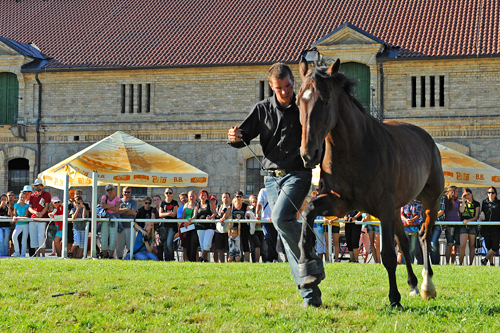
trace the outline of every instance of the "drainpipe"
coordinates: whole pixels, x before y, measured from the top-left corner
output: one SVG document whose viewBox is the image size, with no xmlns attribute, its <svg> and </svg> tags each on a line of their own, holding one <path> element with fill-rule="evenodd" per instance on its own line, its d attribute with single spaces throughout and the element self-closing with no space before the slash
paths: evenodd
<svg viewBox="0 0 500 333">
<path fill-rule="evenodd" d="M 38 114 L 36 123 L 37 145 L 36 166 L 36 173 L 35 177 L 37 178 L 39 173 L 41 172 L 40 167 L 41 167 L 40 162 L 41 164 L 41 143 L 40 130 L 41 114 L 42 108 L 41 110 L 42 102 L 42 84 L 38 77 L 38 73 L 36 73 L 35 76 L 35 80 L 37 81 L 38 87 Z"/>
<path fill-rule="evenodd" d="M 380 110 L 379 114 L 380 120 L 382 123 L 384 119 L 384 79 L 383 62 L 379 62 L 380 82 L 380 87 L 379 91 L 380 99 Z"/>
</svg>

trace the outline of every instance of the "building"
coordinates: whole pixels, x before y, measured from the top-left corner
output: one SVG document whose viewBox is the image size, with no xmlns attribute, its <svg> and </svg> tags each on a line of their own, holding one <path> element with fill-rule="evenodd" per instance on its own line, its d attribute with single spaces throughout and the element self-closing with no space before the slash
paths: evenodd
<svg viewBox="0 0 500 333">
<path fill-rule="evenodd" d="M 269 96 L 267 70 L 270 64 L 279 61 L 289 63 L 296 74 L 299 55 L 327 64 L 337 58 L 342 60 L 341 70 L 359 82 L 356 93 L 359 99 L 371 113 L 384 119 L 400 119 L 423 127 L 439 142 L 496 167 L 500 167 L 500 114 L 498 110 L 500 85 L 499 2 L 491 0 L 402 0 L 390 1 L 340 0 L 268 0 L 254 1 L 216 0 L 128 1 L 120 0 L 79 2 L 46 0 L 20 0 L 0 2 L 0 191 L 17 190 L 41 171 L 118 130 L 131 134 L 209 173 L 209 192 L 217 194 L 241 189 L 248 194 L 257 191 L 262 184 L 258 162 L 248 149 L 235 150 L 226 144 L 227 129 L 241 122 L 256 102 Z M 262 154 L 257 141 L 252 147 L 257 155 Z M 300 85 L 300 77 L 296 76 L 296 91 Z M 162 193 L 149 188 L 148 194 Z"/>
</svg>

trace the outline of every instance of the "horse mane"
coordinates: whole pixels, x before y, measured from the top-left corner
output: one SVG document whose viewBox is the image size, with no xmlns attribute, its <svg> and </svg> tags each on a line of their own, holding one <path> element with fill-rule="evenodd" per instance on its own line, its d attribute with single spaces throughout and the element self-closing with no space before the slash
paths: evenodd
<svg viewBox="0 0 500 333">
<path fill-rule="evenodd" d="M 339 72 L 332 77 L 327 72 L 328 67 L 320 66 L 315 66 L 312 70 L 310 75 L 313 82 L 319 78 L 332 80 L 341 87 L 350 99 L 362 113 L 367 113 L 365 109 L 361 103 L 354 97 L 354 88 L 357 84 L 356 82 L 350 79 L 345 75 Z"/>
</svg>

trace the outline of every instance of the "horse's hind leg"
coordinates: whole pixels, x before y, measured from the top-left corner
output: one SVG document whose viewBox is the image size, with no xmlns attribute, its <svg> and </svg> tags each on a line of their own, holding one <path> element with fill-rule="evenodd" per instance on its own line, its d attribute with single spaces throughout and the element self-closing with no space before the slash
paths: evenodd
<svg viewBox="0 0 500 333">
<path fill-rule="evenodd" d="M 419 291 L 417 285 L 418 281 L 414 273 L 412 268 L 412 264 L 410 254 L 410 248 L 409 244 L 408 239 L 404 231 L 404 228 L 401 219 L 400 211 L 398 208 L 396 211 L 396 216 L 395 233 L 398 238 L 400 247 L 404 258 L 408 276 L 408 283 L 410 287 L 410 296 L 413 296 L 419 294 Z"/>
</svg>

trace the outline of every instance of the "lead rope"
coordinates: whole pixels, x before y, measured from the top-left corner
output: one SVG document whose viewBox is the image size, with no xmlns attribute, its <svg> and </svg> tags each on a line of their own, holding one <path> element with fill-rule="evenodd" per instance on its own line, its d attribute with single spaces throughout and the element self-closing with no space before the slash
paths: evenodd
<svg viewBox="0 0 500 333">
<path fill-rule="evenodd" d="M 296 210 L 297 213 L 298 211 L 301 217 L 302 217 L 303 221 L 313 233 L 314 235 L 314 231 L 313 227 L 308 224 L 306 218 L 303 214 L 297 207 L 288 195 L 282 188 L 276 180 L 274 176 L 272 178 L 278 187 L 280 191 L 282 191 L 285 195 L 289 201 Z M 254 156 L 259 162 L 259 163 L 262 167 L 263 170 L 264 166 L 260 159 L 257 156 L 253 150 L 249 147 L 244 140 L 241 140 Z M 326 248 L 326 244 L 321 240 L 318 240 L 316 237 L 316 240 L 320 242 L 322 246 Z M 298 259 L 294 256 L 298 263 Z"/>
</svg>

